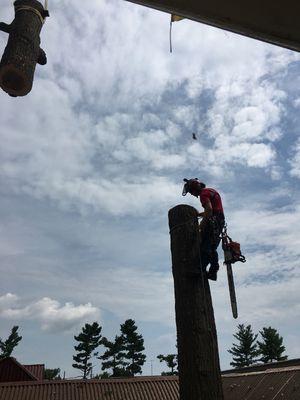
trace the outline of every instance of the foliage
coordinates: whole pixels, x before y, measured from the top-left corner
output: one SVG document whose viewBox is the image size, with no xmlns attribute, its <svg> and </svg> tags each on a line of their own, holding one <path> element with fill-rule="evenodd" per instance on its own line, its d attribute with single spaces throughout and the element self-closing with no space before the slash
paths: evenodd
<svg viewBox="0 0 300 400">
<path fill-rule="evenodd" d="M 107 338 L 103 338 L 102 343 L 107 349 L 102 356 L 99 357 L 99 359 L 103 360 L 101 369 L 107 373 L 108 375 L 113 377 L 126 376 L 127 374 L 126 368 L 127 364 L 124 360 L 125 355 L 124 350 L 125 350 L 123 336 L 116 336 L 114 342 L 107 340 Z M 112 370 L 112 374 L 110 375 L 107 370 Z"/>
<path fill-rule="evenodd" d="M 232 348 L 228 351 L 233 357 L 233 361 L 229 364 L 237 368 L 249 366 L 256 362 L 256 358 L 259 354 L 256 341 L 258 335 L 255 335 L 252 331 L 251 324 L 245 327 L 244 324 L 239 324 L 237 333 L 233 335 L 239 342 L 238 344 L 233 344 Z"/>
<path fill-rule="evenodd" d="M 86 323 L 81 332 L 78 336 L 74 336 L 74 339 L 80 343 L 76 346 L 74 346 L 75 350 L 79 353 L 72 357 L 75 362 L 72 366 L 82 371 L 84 380 L 90 375 L 92 368 L 92 364 L 90 361 L 92 357 L 97 355 L 99 353 L 93 353 L 98 347 L 101 343 L 101 332 L 102 328 L 96 321 L 91 325 Z"/>
<path fill-rule="evenodd" d="M 4 341 L 0 338 L 0 359 L 4 359 L 5 358 L 10 357 L 14 349 L 19 343 L 22 339 L 22 336 L 19 336 L 18 331 L 19 327 L 15 325 L 12 329 L 10 334 L 8 338 Z"/>
<path fill-rule="evenodd" d="M 287 356 L 282 355 L 286 350 L 283 344 L 283 338 L 279 334 L 277 330 L 271 327 L 264 327 L 260 334 L 262 338 L 262 342 L 258 341 L 258 349 L 261 356 L 260 361 L 263 361 L 265 363 L 276 361 L 282 361 L 287 359 Z"/>
<path fill-rule="evenodd" d="M 56 368 L 54 369 L 45 369 L 44 374 L 44 379 L 49 380 L 57 380 L 61 379 L 60 374 L 60 368 Z"/>
<path fill-rule="evenodd" d="M 110 376 L 109 372 L 106 371 L 101 374 L 99 374 L 95 375 L 94 379 L 107 379 L 111 377 L 111 374 Z"/>
<path fill-rule="evenodd" d="M 137 327 L 134 320 L 128 318 L 123 325 L 121 323 L 121 336 L 123 341 L 124 349 L 124 359 L 127 360 L 126 371 L 127 375 L 132 376 L 142 373 L 142 367 L 146 360 L 146 355 L 142 353 L 145 350 L 144 345 L 144 341 L 143 336 L 137 333 Z"/>
<path fill-rule="evenodd" d="M 173 375 L 177 375 L 178 373 L 178 371 L 176 369 L 178 365 L 178 358 L 177 354 L 169 354 L 164 356 L 164 355 L 161 354 L 157 356 L 160 362 L 166 362 L 167 366 L 167 367 L 171 369 L 171 371 L 167 372 L 163 372 L 160 374 L 164 376 Z"/>
</svg>

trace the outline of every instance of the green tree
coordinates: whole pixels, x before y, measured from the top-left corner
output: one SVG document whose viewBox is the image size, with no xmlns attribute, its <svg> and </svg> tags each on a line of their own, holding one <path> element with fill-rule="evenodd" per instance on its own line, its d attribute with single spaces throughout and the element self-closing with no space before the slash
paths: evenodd
<svg viewBox="0 0 300 400">
<path fill-rule="evenodd" d="M 74 336 L 74 338 L 79 344 L 73 348 L 77 351 L 77 354 L 72 357 L 75 362 L 72 366 L 82 371 L 83 375 L 83 379 L 87 378 L 91 372 L 92 368 L 92 364 L 90 361 L 92 357 L 97 355 L 98 353 L 94 351 L 98 348 L 101 343 L 101 332 L 102 328 L 96 321 L 91 325 L 86 323 L 81 332 L 78 336 Z"/>
<path fill-rule="evenodd" d="M 123 376 L 127 375 L 126 369 L 127 363 L 124 359 L 125 355 L 124 350 L 125 350 L 123 336 L 116 336 L 114 342 L 109 341 L 105 336 L 102 340 L 102 344 L 108 349 L 98 358 L 103 360 L 101 368 L 102 370 L 107 372 L 108 376 L 116 377 Z M 108 370 L 112 370 L 112 374 L 109 374 Z"/>
<path fill-rule="evenodd" d="M 237 333 L 232 336 L 237 339 L 239 343 L 237 344 L 233 344 L 232 348 L 228 351 L 233 357 L 233 361 L 229 364 L 237 368 L 249 366 L 256 362 L 256 358 L 259 354 L 258 352 L 256 340 L 258 335 L 253 333 L 252 330 L 251 325 L 245 326 L 243 324 L 239 324 Z"/>
<path fill-rule="evenodd" d="M 49 380 L 57 380 L 61 379 L 60 374 L 60 368 L 48 369 L 46 368 L 44 371 L 44 379 Z"/>
<path fill-rule="evenodd" d="M 12 329 L 10 334 L 8 338 L 4 341 L 0 338 L 0 359 L 4 359 L 5 358 L 10 357 L 14 349 L 19 343 L 22 339 L 22 336 L 19 336 L 18 331 L 19 327 L 15 325 Z"/>
<path fill-rule="evenodd" d="M 126 371 L 129 376 L 133 376 L 136 374 L 142 374 L 142 367 L 146 360 L 146 355 L 142 353 L 145 349 L 143 336 L 137 333 L 137 327 L 134 320 L 128 318 L 123 325 L 121 323 L 121 336 L 123 340 L 124 346 L 124 357 L 128 362 L 126 367 Z"/>
<path fill-rule="evenodd" d="M 94 379 L 108 379 L 112 376 L 107 372 L 106 371 L 101 374 L 96 374 L 94 377 Z"/>
<path fill-rule="evenodd" d="M 258 341 L 258 350 L 261 356 L 260 361 L 263 361 L 265 363 L 276 361 L 282 361 L 287 359 L 289 357 L 281 355 L 287 350 L 283 344 L 283 337 L 280 336 L 277 330 L 271 327 L 264 327 L 262 331 L 259 332 L 262 338 L 262 342 Z"/>
<path fill-rule="evenodd" d="M 164 376 L 171 375 L 177 375 L 178 373 L 178 371 L 176 370 L 178 363 L 178 359 L 177 354 L 169 354 L 164 356 L 164 355 L 161 354 L 156 357 L 158 358 L 160 362 L 166 362 L 167 366 L 172 370 L 168 372 L 163 372 L 160 374 Z"/>
</svg>

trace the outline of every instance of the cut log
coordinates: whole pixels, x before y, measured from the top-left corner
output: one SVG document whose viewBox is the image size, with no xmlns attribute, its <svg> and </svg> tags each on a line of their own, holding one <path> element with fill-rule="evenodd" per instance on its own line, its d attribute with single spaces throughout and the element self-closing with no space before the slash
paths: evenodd
<svg viewBox="0 0 300 400">
<path fill-rule="evenodd" d="M 201 267 L 201 262 L 199 228 L 197 217 L 198 213 L 196 209 L 186 205 L 179 205 L 169 211 L 169 223 L 171 239 L 172 267 L 175 291 L 175 304 L 177 333 L 180 400 L 223 400 L 223 395 L 219 359 L 216 328 L 209 284 L 205 273 Z"/>
<path fill-rule="evenodd" d="M 37 63 L 46 64 L 46 55 L 40 47 L 40 34 L 44 20 L 48 14 L 41 3 L 36 0 L 17 0 L 14 2 L 15 14 L 15 20 L 9 25 L 0 22 L 0 30 L 9 33 L 8 42 L 1 60 L 0 67 L 0 87 L 11 96 L 24 96 L 30 92 L 32 88 L 35 69 Z"/>
</svg>

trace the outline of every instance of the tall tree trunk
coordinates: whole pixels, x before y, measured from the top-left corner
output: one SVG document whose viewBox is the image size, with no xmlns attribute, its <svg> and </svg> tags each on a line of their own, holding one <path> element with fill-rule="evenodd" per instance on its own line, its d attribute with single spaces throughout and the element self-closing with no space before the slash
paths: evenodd
<svg viewBox="0 0 300 400">
<path fill-rule="evenodd" d="M 223 400 L 223 395 L 219 361 L 217 338 L 212 301 L 208 281 L 201 268 L 200 241 L 196 208 L 185 205 L 179 205 L 169 211 L 169 223 L 171 238 L 172 267 L 175 291 L 175 304 L 177 331 L 179 382 L 180 386 L 180 400 Z"/>
<path fill-rule="evenodd" d="M 40 32 L 42 28 L 43 22 L 47 14 L 42 4 L 36 0 L 17 0 L 14 2 L 15 12 L 15 20 L 9 25 L 0 22 L 0 30 L 9 33 L 8 42 L 1 60 L 0 67 L 0 85 L 2 89 L 12 96 L 23 96 L 27 94 L 31 91 L 36 64 L 37 63 L 44 65 L 47 61 L 45 53 L 40 47 Z"/>
</svg>

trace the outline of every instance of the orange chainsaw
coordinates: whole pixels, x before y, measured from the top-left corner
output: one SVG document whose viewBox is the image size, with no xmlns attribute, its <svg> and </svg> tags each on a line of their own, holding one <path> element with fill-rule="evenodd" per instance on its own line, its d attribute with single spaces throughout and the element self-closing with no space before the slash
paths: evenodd
<svg viewBox="0 0 300 400">
<path fill-rule="evenodd" d="M 230 297 L 232 312 L 234 318 L 236 319 L 238 316 L 237 303 L 235 289 L 233 274 L 232 268 L 232 264 L 236 262 L 246 262 L 246 258 L 242 255 L 239 243 L 235 242 L 228 236 L 227 231 L 227 226 L 225 225 L 222 232 L 221 236 L 222 240 L 222 246 L 224 253 L 224 263 L 227 268 L 227 274 L 228 282 Z"/>
</svg>

